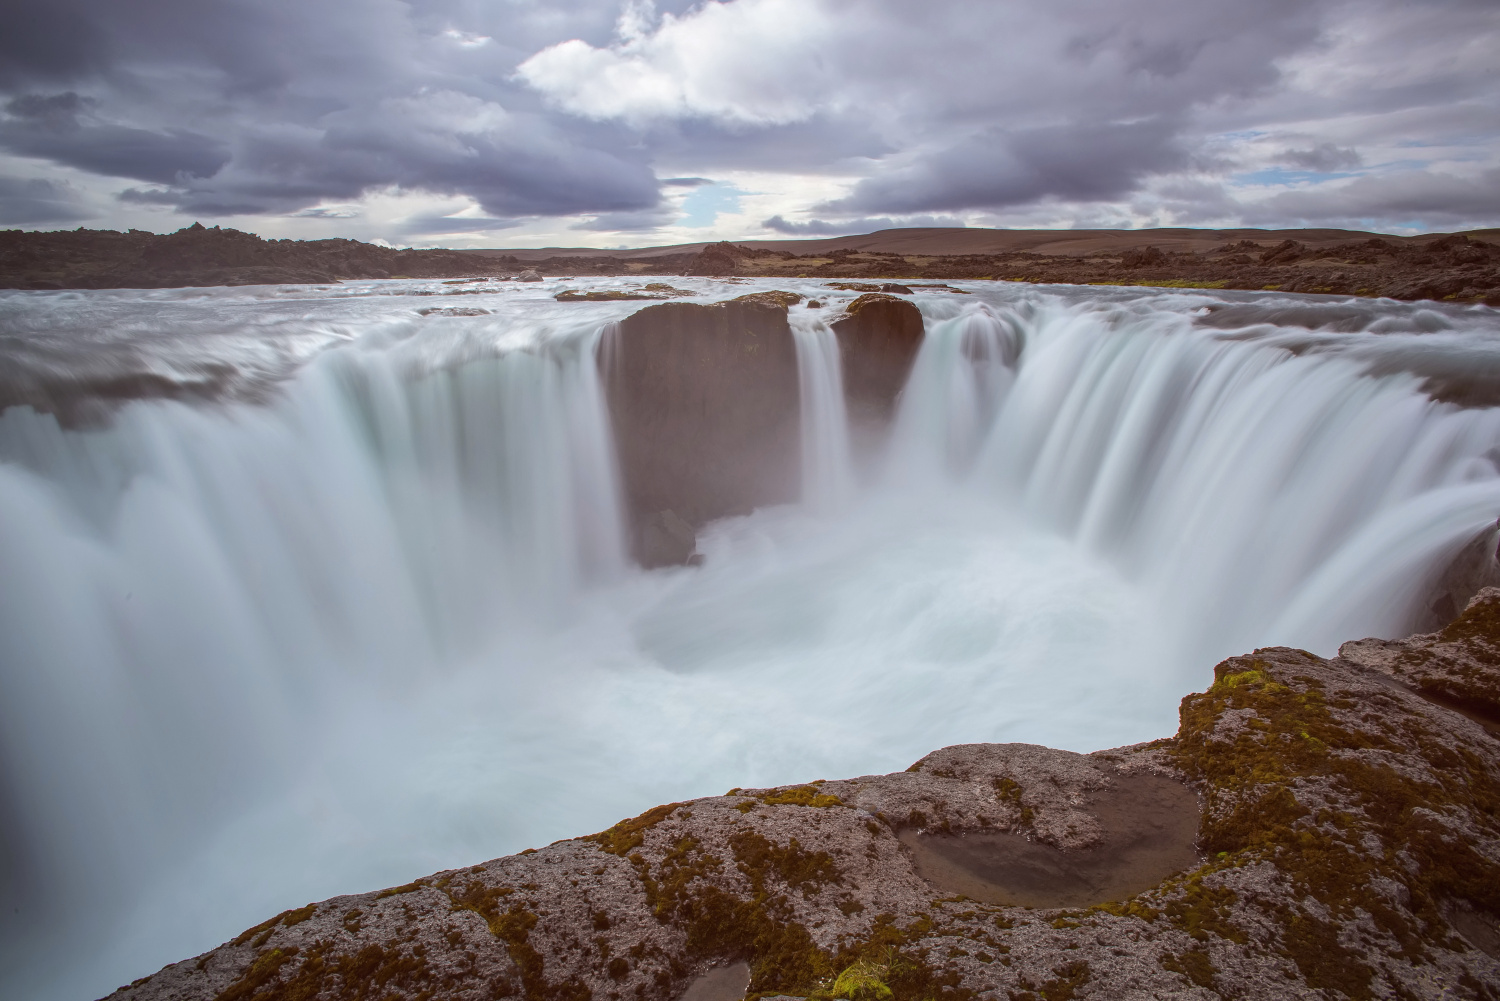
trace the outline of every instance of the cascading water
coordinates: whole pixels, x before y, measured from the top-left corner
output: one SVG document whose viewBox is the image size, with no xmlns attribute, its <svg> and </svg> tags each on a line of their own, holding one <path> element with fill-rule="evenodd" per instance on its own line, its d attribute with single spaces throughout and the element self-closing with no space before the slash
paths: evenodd
<svg viewBox="0 0 1500 1001">
<path fill-rule="evenodd" d="M 1405 630 L 1433 574 L 1500 511 L 1500 410 L 1435 402 L 1463 377 L 1499 388 L 1494 311 L 1276 298 L 967 285 L 973 296 L 920 295 L 929 331 L 882 454 L 851 457 L 828 311 L 793 308 L 801 381 L 805 503 L 720 522 L 700 534 L 704 566 L 642 573 L 627 564 L 610 436 L 594 359 L 600 331 L 632 304 L 554 304 L 549 285 L 450 299 L 490 315 L 419 317 L 437 283 L 393 282 L 304 289 L 0 294 L 0 348 L 13 363 L 0 385 L 7 401 L 50 402 L 65 420 L 15 405 L 0 414 L 0 828 L 5 847 L 0 994 L 44 998 L 88 997 L 212 945 L 284 906 L 382 885 L 606 826 L 657 802 L 749 786 L 900 768 L 935 746 L 972 740 L 1025 740 L 1084 750 L 1170 734 L 1180 696 L 1203 685 L 1214 657 L 1280 641 L 1329 653 L 1340 639 Z M 97 405 L 122 369 L 134 384 L 189 398 Z M 744 287 L 683 281 L 708 297 L 740 295 Z"/>
<path fill-rule="evenodd" d="M 853 499 L 855 485 L 841 372 L 839 346 L 835 334 L 817 313 L 797 309 L 788 314 L 797 352 L 802 413 L 802 499 L 805 506 L 822 513 L 837 513 Z"/>
</svg>

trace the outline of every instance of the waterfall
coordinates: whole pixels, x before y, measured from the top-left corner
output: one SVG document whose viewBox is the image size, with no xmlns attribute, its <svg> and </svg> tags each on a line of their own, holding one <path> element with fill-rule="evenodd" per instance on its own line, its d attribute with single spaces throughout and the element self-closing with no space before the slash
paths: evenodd
<svg viewBox="0 0 1500 1001">
<path fill-rule="evenodd" d="M 818 512 L 833 513 L 845 508 L 853 498 L 855 487 L 837 336 L 816 312 L 794 309 L 789 315 L 797 352 L 801 409 L 802 500 L 805 505 Z"/>
<path fill-rule="evenodd" d="M 49 924 L 49 910 L 88 916 L 135 892 L 141 880 L 197 848 L 202 832 L 292 779 L 338 707 L 368 691 L 399 699 L 505 636 L 558 625 L 571 615 L 582 589 L 617 579 L 625 568 L 622 521 L 609 431 L 593 356 L 598 335 L 585 332 L 539 345 L 436 364 L 374 339 L 319 356 L 266 404 L 222 411 L 160 401 L 129 404 L 103 429 L 65 430 L 52 415 L 14 406 L 0 416 L 0 725 L 8 853 L 0 886 L 14 903 L 0 917 L 4 943 L 24 951 L 28 927 Z M 17 961 L 6 947 L 0 969 Z"/>
<path fill-rule="evenodd" d="M 1186 313 L 1038 300 L 998 307 L 982 303 L 931 324 L 899 416 L 892 470 L 904 483 L 938 476 L 1002 499 L 1032 524 L 1047 526 L 1149 586 L 1180 620 L 1190 655 L 1212 660 L 1268 642 L 1300 645 L 1328 655 L 1345 638 L 1408 631 L 1436 569 L 1500 514 L 1500 409 L 1464 409 L 1428 399 L 1414 374 L 1370 375 L 1368 361 L 1338 353 L 1303 353 L 1263 339 L 1205 337 Z"/>
<path fill-rule="evenodd" d="M 184 398 L 0 413 L 0 994 L 54 999 L 95 995 L 218 942 L 285 906 L 389 884 L 602 827 L 660 802 L 751 786 L 898 769 L 943 743 L 1014 739 L 1088 751 L 1170 734 L 1178 698 L 1205 685 L 1214 659 L 1274 642 L 1330 653 L 1342 639 L 1405 631 L 1446 561 L 1500 513 L 1500 411 L 1436 401 L 1443 386 L 1489 370 L 1494 311 L 1304 302 L 1226 293 L 1044 292 L 1003 283 L 963 283 L 972 295 L 918 294 L 928 330 L 881 453 L 852 470 L 837 339 L 813 309 L 791 311 L 800 378 L 803 501 L 705 526 L 702 567 L 641 572 L 627 561 L 612 436 L 594 357 L 632 303 L 555 303 L 545 287 L 473 295 L 415 281 L 317 289 L 0 294 L 0 399 L 45 400 L 14 373 L 43 358 L 51 387 L 106 383 L 122 365 L 151 387 L 191 381 Z M 448 293 L 485 315 L 417 316 Z M 705 279 L 673 279 L 707 298 L 746 292 Z M 831 296 L 813 281 L 762 285 Z"/>
</svg>

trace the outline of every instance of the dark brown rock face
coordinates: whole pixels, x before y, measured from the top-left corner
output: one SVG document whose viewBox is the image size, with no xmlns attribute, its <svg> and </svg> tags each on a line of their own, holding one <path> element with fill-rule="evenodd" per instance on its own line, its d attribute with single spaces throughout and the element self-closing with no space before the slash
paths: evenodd
<svg viewBox="0 0 1500 1001">
<path fill-rule="evenodd" d="M 1426 606 L 1419 615 L 1414 627 L 1420 632 L 1436 631 L 1452 622 L 1475 595 L 1484 588 L 1500 586 L 1500 522 L 1480 532 L 1456 554 L 1430 587 Z"/>
<path fill-rule="evenodd" d="M 859 296 L 847 308 L 845 317 L 830 324 L 839 341 L 845 397 L 851 421 L 858 423 L 886 423 L 893 414 L 896 399 L 906 382 L 924 335 L 922 315 L 912 302 L 886 294 L 872 293 Z"/>
<path fill-rule="evenodd" d="M 795 499 L 800 487 L 800 410 L 797 359 L 785 305 L 761 296 L 710 305 L 669 303 L 639 310 L 606 336 L 600 359 L 631 525 L 637 526 L 635 546 L 640 557 L 640 525 L 668 510 L 692 525 Z"/>
</svg>

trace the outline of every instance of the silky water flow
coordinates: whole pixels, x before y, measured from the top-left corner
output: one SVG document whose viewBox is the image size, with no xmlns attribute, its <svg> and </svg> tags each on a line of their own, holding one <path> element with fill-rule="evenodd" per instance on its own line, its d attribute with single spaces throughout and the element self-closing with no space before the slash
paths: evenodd
<svg viewBox="0 0 1500 1001">
<path fill-rule="evenodd" d="M 928 332 L 882 448 L 852 453 L 831 319 L 843 300 L 818 283 L 792 282 L 829 305 L 791 310 L 802 394 L 803 502 L 709 525 L 700 537 L 703 566 L 643 572 L 631 566 L 597 355 L 601 330 L 633 309 L 630 303 L 555 304 L 552 284 L 453 298 L 489 314 L 419 316 L 439 283 L 366 281 L 337 287 L 0 294 L 0 351 L 8 353 L 8 397 L 68 385 L 76 395 L 42 411 L 23 401 L 0 414 L 0 836 L 3 840 L 0 995 L 87 998 L 212 946 L 276 911 L 597 830 L 656 803 L 742 787 L 896 770 L 939 745 L 1018 740 L 1085 751 L 1172 734 L 1178 699 L 1208 683 L 1216 659 L 1275 642 L 1331 653 L 1342 639 L 1405 632 L 1446 560 L 1500 515 L 1500 409 L 1439 401 L 1452 373 L 1499 373 L 1494 310 L 1337 303 L 1283 296 L 1021 288 L 961 282 L 972 295 L 919 294 Z M 148 372 L 186 397 L 100 404 L 87 387 L 122 370 Z M 767 289 L 685 280 L 702 302 Z"/>
</svg>

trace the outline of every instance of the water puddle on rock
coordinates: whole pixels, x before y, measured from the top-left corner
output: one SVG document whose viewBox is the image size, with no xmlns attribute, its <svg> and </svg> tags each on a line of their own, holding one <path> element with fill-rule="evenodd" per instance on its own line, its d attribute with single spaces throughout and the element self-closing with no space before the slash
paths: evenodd
<svg viewBox="0 0 1500 1001">
<path fill-rule="evenodd" d="M 751 973 L 748 963 L 738 962 L 724 966 L 710 968 L 691 983 L 680 1001 L 742 1001 L 750 985 Z"/>
<path fill-rule="evenodd" d="M 1011 833 L 952 835 L 906 830 L 899 838 L 911 853 L 919 874 L 936 888 L 987 903 L 1037 908 L 1087 906 L 1111 900 L 1122 900 L 1149 889 L 1171 875 L 1200 865 L 1201 859 L 1194 845 L 1201 813 L 1196 795 L 1183 784 L 1157 775 L 1119 776 L 1113 789 L 1099 794 L 1087 807 L 1099 819 L 1105 837 L 1091 849 L 1067 852 Z"/>
</svg>

